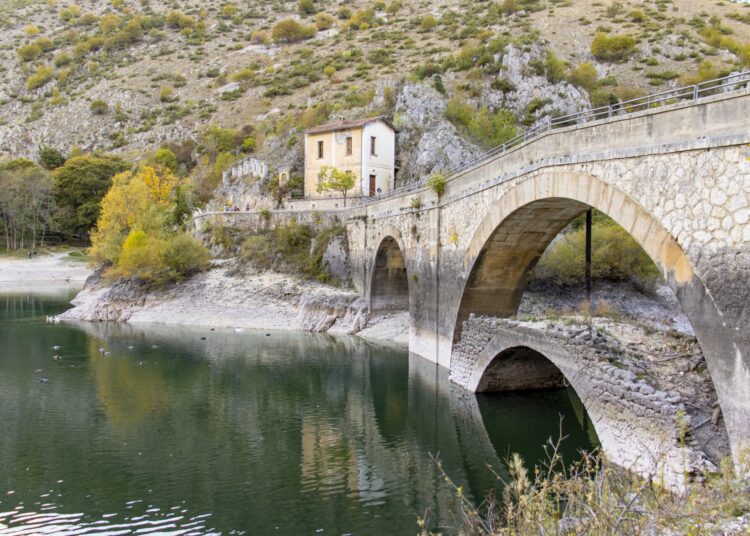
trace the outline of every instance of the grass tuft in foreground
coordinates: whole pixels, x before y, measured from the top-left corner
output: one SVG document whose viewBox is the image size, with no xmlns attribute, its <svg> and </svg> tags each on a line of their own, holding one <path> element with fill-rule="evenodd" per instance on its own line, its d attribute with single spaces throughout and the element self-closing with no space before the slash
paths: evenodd
<svg viewBox="0 0 750 536">
<path fill-rule="evenodd" d="M 491 469 L 503 488 L 500 498 L 492 494 L 478 507 L 464 495 L 462 487 L 453 482 L 443 471 L 446 483 L 452 488 L 460 505 L 461 516 L 457 533 L 467 535 L 538 535 L 542 534 L 569 535 L 676 534 L 746 534 L 748 527 L 740 528 L 741 522 L 737 518 L 750 512 L 750 452 L 745 452 L 737 466 L 726 458 L 717 474 L 706 475 L 700 482 L 692 482 L 681 494 L 670 492 L 653 481 L 644 479 L 608 464 L 599 453 L 584 453 L 579 463 L 564 466 L 559 451 L 560 442 L 549 442 L 547 462 L 530 472 L 519 454 L 514 453 L 507 462 L 508 478 L 504 479 Z M 418 521 L 422 536 L 438 534 L 426 530 L 429 520 L 429 515 Z M 436 462 L 442 471 L 441 461 L 437 458 Z"/>
</svg>

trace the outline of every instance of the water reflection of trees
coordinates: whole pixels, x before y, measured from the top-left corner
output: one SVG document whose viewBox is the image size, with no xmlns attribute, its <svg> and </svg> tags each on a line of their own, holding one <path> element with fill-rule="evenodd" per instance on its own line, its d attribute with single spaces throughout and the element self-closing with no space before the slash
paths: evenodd
<svg viewBox="0 0 750 536">
<path fill-rule="evenodd" d="M 389 532 L 415 530 L 414 515 L 429 511 L 432 525 L 453 525 L 454 499 L 427 453 L 440 454 L 445 470 L 476 499 L 496 484 L 484 464 L 500 465 L 474 396 L 449 385 L 443 371 L 429 362 L 352 338 L 334 338 L 323 334 L 246 332 L 179 327 L 102 324 L 80 324 L 88 338 L 82 346 L 94 385 L 82 383 L 74 394 L 60 395 L 60 400 L 81 412 L 71 419 L 90 443 L 72 438 L 62 429 L 62 446 L 84 459 L 94 477 L 86 485 L 103 491 L 97 506 L 114 511 L 123 506 L 114 499 L 125 491 L 136 498 L 147 489 L 165 505 L 187 500 L 187 508 L 217 512 L 218 529 L 253 527 L 262 532 L 277 526 L 290 533 L 307 529 L 312 518 L 323 527 L 344 531 L 369 530 Z M 78 470 L 60 468 L 64 478 L 81 480 Z M 100 347 L 112 353 L 106 357 L 99 352 Z M 57 455 L 60 464 L 66 456 Z"/>
</svg>

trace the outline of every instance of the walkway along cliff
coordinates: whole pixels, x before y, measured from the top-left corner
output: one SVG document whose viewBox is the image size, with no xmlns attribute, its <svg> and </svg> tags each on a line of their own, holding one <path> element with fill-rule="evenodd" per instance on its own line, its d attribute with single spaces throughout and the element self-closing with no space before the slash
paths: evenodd
<svg viewBox="0 0 750 536">
<path fill-rule="evenodd" d="M 408 309 L 410 322 L 409 350 L 450 370 L 451 380 L 472 391 L 488 383 L 482 378 L 517 349 L 532 349 L 554 363 L 577 390 L 592 417 L 604 449 L 613 460 L 648 474 L 678 473 L 684 460 L 674 410 L 661 410 L 666 395 L 652 392 L 630 377 L 638 396 L 626 401 L 607 400 L 602 387 L 615 371 L 598 365 L 581 372 L 582 357 L 565 347 L 556 353 L 536 335 L 504 324 L 495 331 L 483 331 L 486 343 L 465 345 L 464 333 L 477 337 L 473 319 L 515 315 L 530 272 L 549 243 L 571 220 L 593 207 L 608 215 L 631 234 L 657 264 L 676 295 L 695 332 L 718 397 L 735 460 L 750 444 L 750 207 L 750 73 L 742 73 L 719 82 L 687 88 L 565 118 L 526 134 L 516 146 L 502 148 L 452 173 L 441 196 L 422 184 L 345 209 L 319 201 L 317 206 L 297 200 L 293 210 L 274 212 L 272 221 L 308 216 L 313 209 L 334 212 L 347 225 L 353 284 L 373 310 Z M 654 426 L 638 428 L 636 441 L 647 455 L 635 460 L 620 447 L 623 440 L 611 418 L 624 422 L 651 422 Z M 204 214 L 203 218 L 260 220 L 261 214 Z M 665 434 L 648 434 L 667 426 L 672 445 L 664 445 Z M 538 367 L 546 367 L 546 359 L 537 359 Z M 667 450 L 662 459 L 649 458 Z"/>
</svg>

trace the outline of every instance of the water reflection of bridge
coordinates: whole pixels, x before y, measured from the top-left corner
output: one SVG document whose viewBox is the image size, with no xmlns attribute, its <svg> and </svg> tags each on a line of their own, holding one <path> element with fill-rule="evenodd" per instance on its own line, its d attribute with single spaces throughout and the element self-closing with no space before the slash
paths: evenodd
<svg viewBox="0 0 750 536">
<path fill-rule="evenodd" d="M 95 339 L 89 344 L 91 365 L 101 400 L 113 427 L 125 434 L 134 427 L 148 426 L 156 412 L 172 413 L 197 412 L 216 424 L 210 426 L 215 448 L 231 448 L 250 460 L 242 471 L 263 473 L 266 467 L 279 466 L 280 474 L 300 480 L 303 492 L 320 496 L 342 494 L 367 508 L 392 500 L 393 490 L 411 489 L 403 509 L 412 515 L 427 513 L 433 526 L 454 526 L 455 496 L 445 483 L 441 471 L 426 454 L 438 455 L 448 476 L 463 487 L 468 498 L 481 499 L 496 482 L 486 464 L 501 472 L 505 470 L 484 425 L 476 395 L 447 382 L 447 370 L 419 357 L 386 350 L 355 338 L 335 338 L 322 334 L 295 334 L 222 331 L 212 332 L 188 327 L 118 324 L 80 324 Z M 147 348 L 155 344 L 168 354 L 175 352 L 195 356 L 185 369 L 171 368 L 180 380 L 173 378 L 165 365 L 148 368 L 126 359 L 128 343 Z M 196 432 L 180 430 L 180 444 L 210 452 Z M 284 393 L 270 401 L 259 395 L 259 386 L 268 383 Z M 238 476 L 218 470 L 213 486 L 218 494 L 223 482 L 233 482 Z M 324 355 L 347 355 L 352 366 L 340 367 L 332 357 L 328 366 Z M 277 429 L 284 416 L 296 415 L 296 429 Z M 336 508 L 315 514 L 335 524 Z M 134 389 L 133 374 L 151 376 L 137 380 L 146 389 Z M 113 353 L 106 359 L 97 351 L 103 345 Z M 209 332 L 203 348 L 196 352 L 196 343 Z M 305 399 L 317 399 L 315 407 L 306 404 Z M 307 366 L 313 355 L 317 363 L 315 368 Z"/>
</svg>

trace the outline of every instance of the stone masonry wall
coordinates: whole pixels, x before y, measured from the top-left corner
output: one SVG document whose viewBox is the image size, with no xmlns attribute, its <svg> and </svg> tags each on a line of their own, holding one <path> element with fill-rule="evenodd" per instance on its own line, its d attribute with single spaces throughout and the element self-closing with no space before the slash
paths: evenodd
<svg viewBox="0 0 750 536">
<path fill-rule="evenodd" d="M 714 468 L 692 436 L 691 419 L 679 394 L 660 390 L 628 369 L 619 356 L 621 350 L 616 342 L 594 328 L 570 327 L 560 323 L 540 322 L 526 323 L 505 319 L 472 316 L 464 323 L 461 341 L 456 345 L 451 362 L 450 380 L 467 389 L 475 390 L 487 368 L 499 353 L 509 348 L 522 347 L 530 348 L 546 356 L 564 375 L 576 391 L 592 420 L 604 453 L 610 461 L 675 488 L 682 487 L 686 478 L 703 470 Z"/>
</svg>

